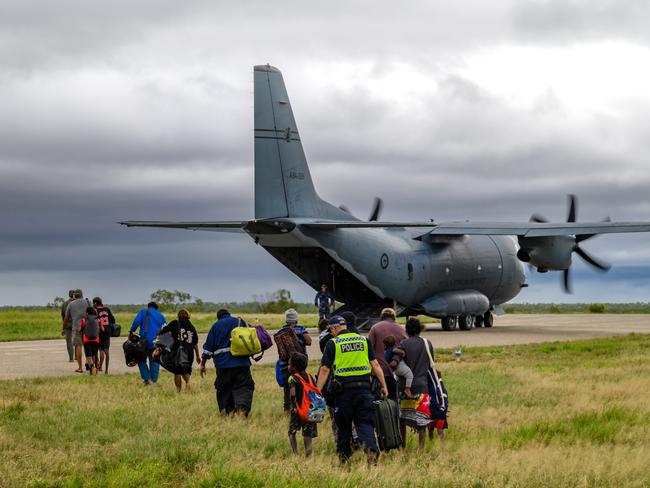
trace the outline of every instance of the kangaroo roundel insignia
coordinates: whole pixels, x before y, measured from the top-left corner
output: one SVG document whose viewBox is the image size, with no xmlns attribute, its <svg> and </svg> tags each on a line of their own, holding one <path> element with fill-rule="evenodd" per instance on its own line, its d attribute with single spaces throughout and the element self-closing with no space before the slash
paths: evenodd
<svg viewBox="0 0 650 488">
<path fill-rule="evenodd" d="M 382 254 L 380 260 L 380 264 L 382 269 L 386 269 L 389 265 L 389 259 L 387 255 L 386 253 Z"/>
</svg>

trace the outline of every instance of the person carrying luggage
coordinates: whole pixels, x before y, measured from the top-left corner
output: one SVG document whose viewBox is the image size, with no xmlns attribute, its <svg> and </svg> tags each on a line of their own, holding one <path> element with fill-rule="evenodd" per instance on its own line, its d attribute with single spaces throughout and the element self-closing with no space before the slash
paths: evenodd
<svg viewBox="0 0 650 488">
<path fill-rule="evenodd" d="M 141 340 L 145 340 L 147 353 L 144 359 L 138 363 L 141 378 L 145 386 L 156 383 L 158 379 L 160 365 L 157 359 L 152 356 L 155 349 L 155 340 L 160 330 L 166 323 L 164 315 L 159 312 L 157 303 L 152 301 L 148 303 L 146 307 L 139 311 L 134 319 L 130 329 L 130 334 L 135 332 L 139 327 L 139 333 Z"/>
<path fill-rule="evenodd" d="M 273 338 L 278 350 L 279 362 L 278 366 L 284 379 L 289 378 L 288 362 L 292 353 L 299 352 L 307 356 L 307 347 L 311 345 L 312 341 L 310 336 L 305 327 L 298 324 L 299 315 L 295 309 L 289 309 L 285 311 L 285 325 L 276 332 Z M 283 409 L 286 415 L 290 414 L 289 388 L 288 381 L 285 381 L 283 387 Z"/>
<path fill-rule="evenodd" d="M 227 309 L 220 309 L 217 313 L 217 320 L 212 326 L 204 343 L 200 368 L 201 378 L 206 375 L 206 363 L 209 358 L 213 358 L 216 371 L 215 387 L 216 393 L 216 399 L 219 411 L 223 414 L 240 414 L 247 417 L 252 407 L 253 396 L 255 384 L 250 371 L 251 363 L 248 356 L 233 356 L 230 351 L 231 333 L 234 328 L 246 325 L 244 321 L 238 318 L 232 317 Z"/>
<path fill-rule="evenodd" d="M 190 390 L 189 382 L 192 371 L 192 365 L 195 357 L 198 365 L 200 362 L 200 356 L 198 346 L 198 335 L 196 330 L 190 319 L 190 313 L 187 309 L 182 309 L 177 313 L 178 320 L 172 321 L 161 329 L 159 335 L 170 332 L 174 341 L 169 354 L 175 355 L 176 358 L 183 357 L 183 364 L 174 364 L 170 370 L 174 375 L 174 383 L 179 394 L 182 389 L 182 383 L 184 380 L 186 392 Z M 168 367 L 164 361 L 163 366 Z"/>
<path fill-rule="evenodd" d="M 404 327 L 400 324 L 396 322 L 396 312 L 391 308 L 383 308 L 380 315 L 381 321 L 373 325 L 367 336 L 375 351 L 379 364 L 383 371 L 388 389 L 388 397 L 398 401 L 398 388 L 392 370 L 384 356 L 384 338 L 390 335 L 395 336 L 395 343 L 398 344 L 407 337 Z"/>
<path fill-rule="evenodd" d="M 341 462 L 346 463 L 352 455 L 352 426 L 354 422 L 361 446 L 366 452 L 368 464 L 376 464 L 379 454 L 374 428 L 374 410 L 370 379 L 372 373 L 380 383 L 380 396 L 386 399 L 387 391 L 383 373 L 375 357 L 374 350 L 368 340 L 362 336 L 348 331 L 345 320 L 339 316 L 332 316 L 328 327 L 334 337 L 326 344 L 318 376 L 317 388 L 322 391 L 330 375 L 333 375 L 332 386 L 335 396 L 335 420 L 337 427 L 337 453 Z"/>
</svg>

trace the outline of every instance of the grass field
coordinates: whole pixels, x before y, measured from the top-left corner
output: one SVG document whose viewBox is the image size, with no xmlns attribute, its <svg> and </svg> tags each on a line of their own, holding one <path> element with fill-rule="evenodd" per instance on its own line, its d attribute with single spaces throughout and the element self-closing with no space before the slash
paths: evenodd
<svg viewBox="0 0 650 488">
<path fill-rule="evenodd" d="M 406 451 L 383 454 L 378 467 L 369 469 L 359 453 L 348 468 L 338 467 L 328 420 L 320 426 L 313 460 L 292 457 L 286 437 L 286 421 L 281 414 L 281 394 L 270 367 L 254 367 L 256 390 L 252 415 L 248 420 L 220 417 L 215 410 L 212 369 L 208 378 L 193 377 L 194 392 L 177 395 L 167 373 L 155 387 L 143 388 L 135 375 L 36 379 L 0 382 L 0 485 L 41 487 L 122 486 L 262 487 L 451 486 L 474 487 L 586 486 L 650 487 L 650 334 L 579 342 L 473 349 L 466 350 L 461 363 L 447 362 L 440 363 L 450 395 L 450 428 L 446 444 L 428 443 L 424 452 L 417 452 L 411 435 Z"/>
<path fill-rule="evenodd" d="M 61 319 L 59 310 L 30 310 L 16 309 L 14 310 L 0 310 L 0 341 L 9 341 L 51 339 L 61 338 Z M 258 319 L 261 324 L 270 329 L 277 329 L 284 324 L 284 314 L 243 313 L 237 315 L 242 317 L 245 321 L 255 324 Z M 206 313 L 192 313 L 192 321 L 199 332 L 207 332 L 216 319 L 216 312 Z M 132 323 L 135 313 L 127 312 L 115 313 L 117 323 L 122 325 L 123 336 Z M 318 314 L 301 314 L 300 319 L 302 324 L 308 327 L 316 327 L 318 319 Z M 165 312 L 165 316 L 169 322 L 175 318 L 175 312 Z"/>
</svg>

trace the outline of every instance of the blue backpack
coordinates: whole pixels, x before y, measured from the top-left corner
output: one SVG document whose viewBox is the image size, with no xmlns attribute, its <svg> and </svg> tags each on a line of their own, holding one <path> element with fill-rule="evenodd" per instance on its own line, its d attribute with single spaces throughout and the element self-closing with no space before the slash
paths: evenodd
<svg viewBox="0 0 650 488">
<path fill-rule="evenodd" d="M 284 387 L 286 381 L 282 373 L 281 365 L 279 360 L 277 360 L 275 364 L 275 375 L 277 384 L 281 387 Z"/>
</svg>

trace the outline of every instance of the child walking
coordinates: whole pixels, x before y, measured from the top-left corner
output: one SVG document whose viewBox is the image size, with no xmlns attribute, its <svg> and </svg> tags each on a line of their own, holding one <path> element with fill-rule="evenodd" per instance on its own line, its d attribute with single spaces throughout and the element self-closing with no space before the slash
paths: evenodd
<svg viewBox="0 0 650 488">
<path fill-rule="evenodd" d="M 289 372 L 292 376 L 289 379 L 289 391 L 290 409 L 288 435 L 291 447 L 294 454 L 298 454 L 298 449 L 296 433 L 301 430 L 305 449 L 306 458 L 312 456 L 312 439 L 317 437 L 317 427 L 316 423 L 308 422 L 303 421 L 298 412 L 303 396 L 303 382 L 309 384 L 315 385 L 316 384 L 313 378 L 306 370 L 308 363 L 307 355 L 295 352 L 290 355 L 288 366 Z"/>
<path fill-rule="evenodd" d="M 88 307 L 86 310 L 86 317 L 81 320 L 80 327 L 80 331 L 82 334 L 82 341 L 86 359 L 86 369 L 92 377 L 97 375 L 97 358 L 100 340 L 99 338 L 100 328 L 97 318 L 97 313 L 94 307 Z"/>
<path fill-rule="evenodd" d="M 439 404 L 437 396 L 432 396 L 430 408 L 432 421 L 428 426 L 429 439 L 433 441 L 434 435 L 434 429 L 438 434 L 439 438 L 442 443 L 445 439 L 445 430 L 448 429 L 447 415 L 448 407 L 448 401 L 447 391 L 442 379 L 442 375 L 440 371 L 436 369 L 435 372 L 438 378 L 440 386 L 440 393 L 445 396 L 444 409 L 436 408 Z"/>
</svg>

